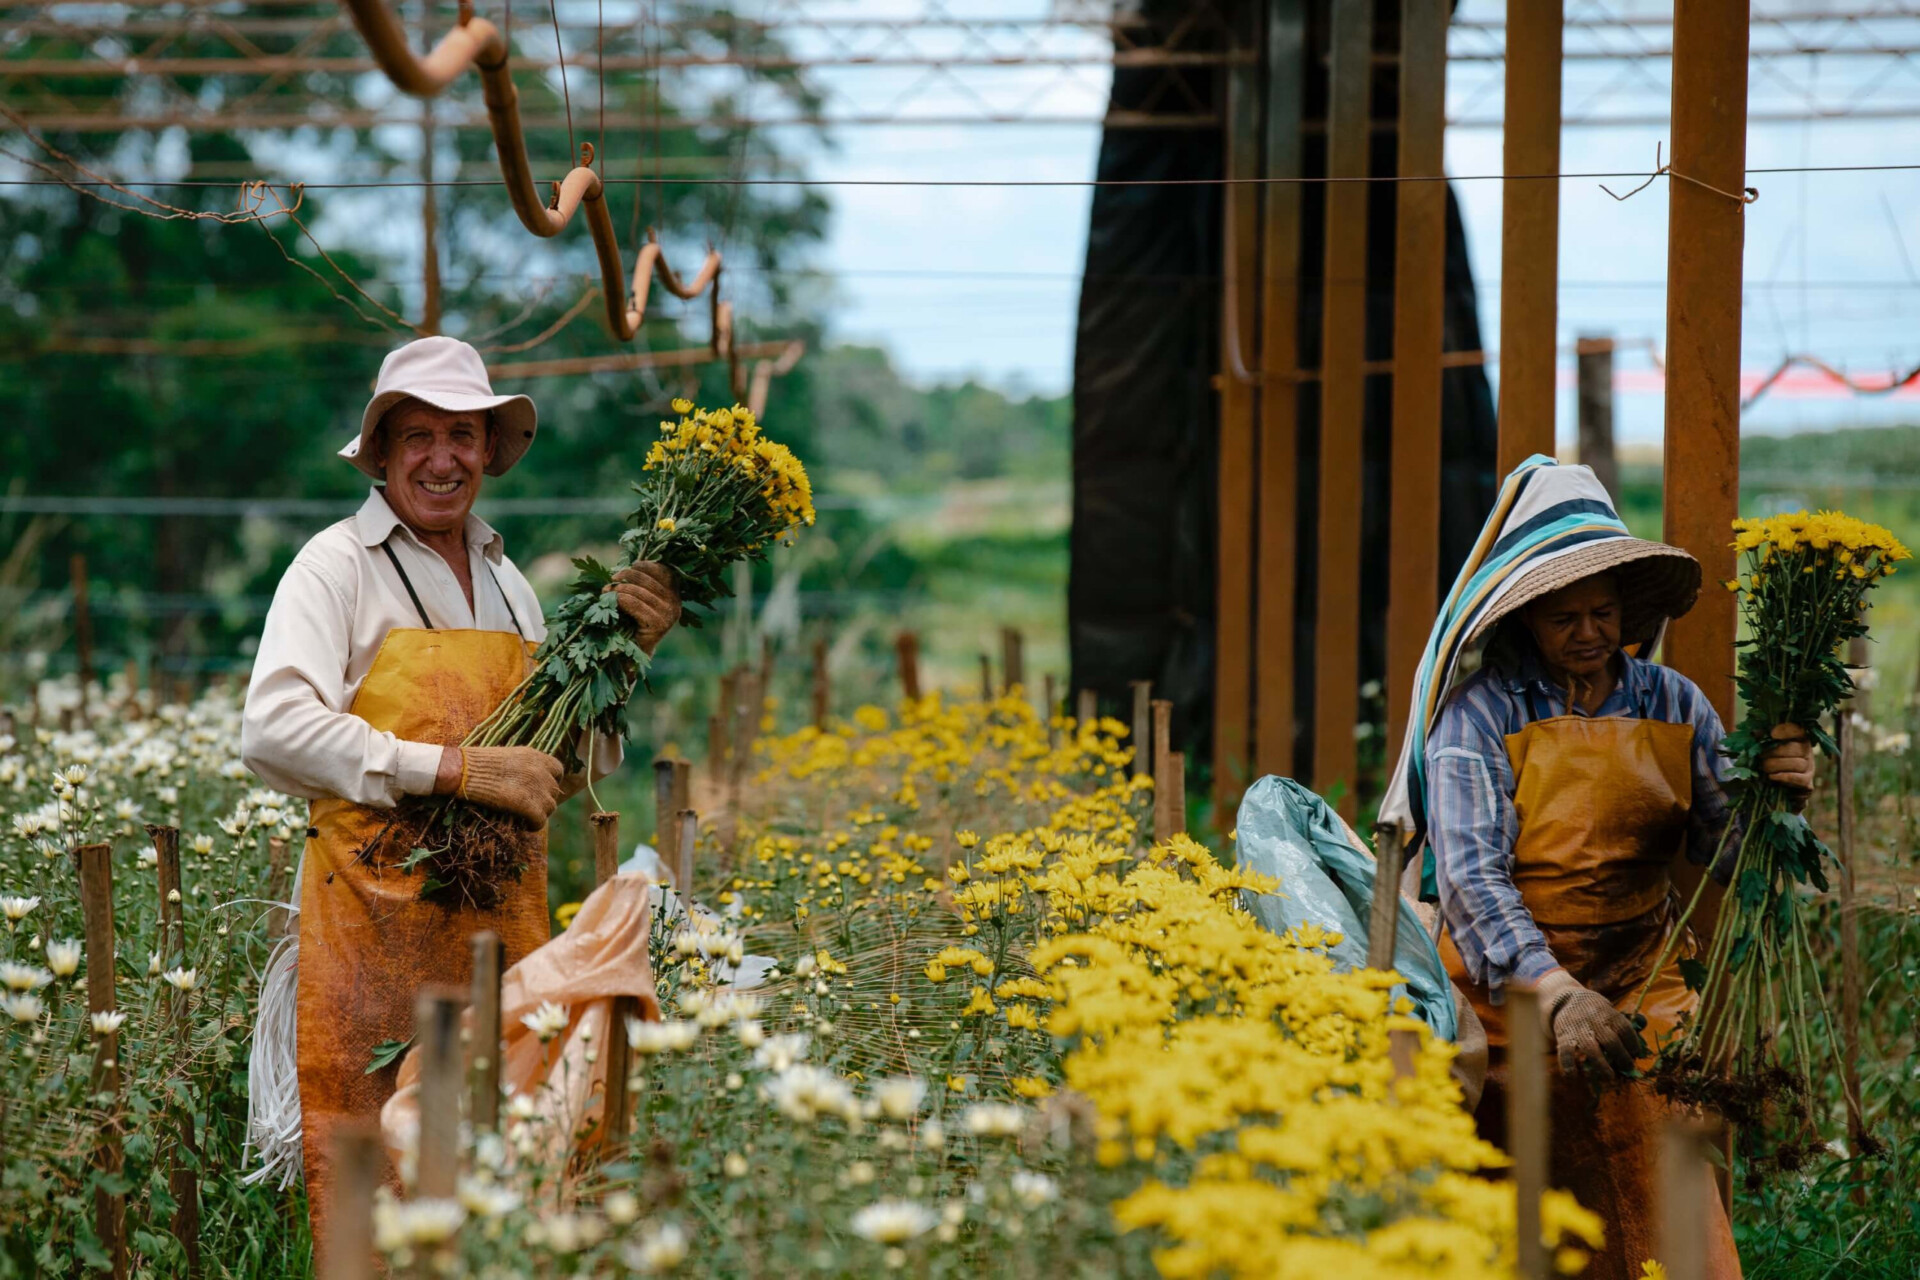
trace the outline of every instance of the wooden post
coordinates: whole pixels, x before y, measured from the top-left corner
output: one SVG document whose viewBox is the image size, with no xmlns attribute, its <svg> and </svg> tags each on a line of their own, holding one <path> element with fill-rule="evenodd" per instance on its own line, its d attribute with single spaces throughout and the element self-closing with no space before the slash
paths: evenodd
<svg viewBox="0 0 1920 1280">
<path fill-rule="evenodd" d="M 1135 777 L 1148 776 L 1153 772 L 1154 762 L 1151 752 L 1151 681 L 1136 680 L 1130 682 L 1133 697 L 1131 734 L 1133 749 L 1132 772 Z"/>
<path fill-rule="evenodd" d="M 1712 1185 L 1705 1155 L 1705 1136 L 1700 1126 L 1683 1119 L 1669 1119 L 1662 1135 L 1660 1166 L 1659 1258 L 1666 1270 L 1667 1280 L 1708 1280 L 1708 1239 L 1702 1203 Z"/>
<path fill-rule="evenodd" d="M 896 636 L 895 643 L 899 676 L 902 687 L 902 697 L 911 700 L 917 700 L 922 696 L 918 660 L 918 636 L 912 632 L 901 632 Z"/>
<path fill-rule="evenodd" d="M 459 1127 L 463 1061 L 459 1036 L 464 993 L 452 988 L 428 986 L 417 995 L 415 1048 L 422 1054 L 419 1087 L 420 1122 L 414 1195 L 421 1198 L 450 1198 L 455 1194 L 459 1160 Z"/>
<path fill-rule="evenodd" d="M 631 1051 L 626 1030 L 628 1020 L 639 1018 L 639 1005 L 635 996 L 616 996 L 610 1003 L 609 1020 L 604 1048 L 605 1085 L 599 1153 L 602 1161 L 618 1155 L 631 1130 L 632 1101 L 629 1083 L 631 1068 Z"/>
<path fill-rule="evenodd" d="M 722 744 L 719 759 L 724 760 L 728 752 L 727 735 L 732 733 L 735 717 L 735 705 L 739 680 L 737 670 L 730 670 L 720 678 L 718 703 L 715 711 L 721 727 Z"/>
<path fill-rule="evenodd" d="M 175 827 L 147 823 L 145 827 L 156 853 L 159 928 L 158 947 L 163 966 L 171 966 L 184 946 L 183 899 L 179 850 L 179 830 Z M 171 992 L 162 990 L 163 1003 L 167 1000 Z"/>
<path fill-rule="evenodd" d="M 729 809 L 737 808 L 742 781 L 752 759 L 752 746 L 757 734 L 762 705 L 759 687 L 755 678 L 749 674 L 744 676 L 739 687 L 734 722 L 731 766 L 728 777 Z"/>
<path fill-rule="evenodd" d="M 670 812 L 677 815 L 680 810 L 691 808 L 691 762 L 684 760 L 676 760 L 673 775 L 674 780 L 673 801 Z M 670 825 L 663 838 L 670 841 L 676 834 Z M 659 851 L 661 858 L 665 859 L 670 845 L 664 843 Z"/>
<path fill-rule="evenodd" d="M 1151 766 L 1157 778 L 1163 767 L 1163 761 L 1171 749 L 1170 727 L 1173 705 L 1170 700 L 1156 699 L 1151 702 L 1152 721 L 1151 740 Z"/>
<path fill-rule="evenodd" d="M 1403 869 L 1405 848 L 1400 828 L 1394 824 L 1383 824 L 1375 828 L 1375 882 L 1370 916 L 1367 961 L 1368 968 L 1384 971 L 1394 967 L 1400 899 L 1399 883 Z"/>
<path fill-rule="evenodd" d="M 1614 339 L 1603 336 L 1582 336 L 1576 340 L 1577 436 L 1579 461 L 1591 468 L 1617 506 L 1620 500 L 1618 469 L 1614 430 Z"/>
<path fill-rule="evenodd" d="M 824 639 L 814 642 L 810 692 L 811 696 L 811 722 L 816 731 L 822 732 L 826 730 L 830 706 L 831 690 L 828 666 L 828 644 Z"/>
<path fill-rule="evenodd" d="M 293 869 L 286 838 L 275 836 L 268 839 L 269 859 L 268 896 L 274 904 L 288 903 L 291 897 Z M 268 909 L 266 927 L 268 943 L 276 943 L 287 935 L 291 921 L 291 912 L 288 906 L 274 905 Z"/>
<path fill-rule="evenodd" d="M 140 719 L 141 711 L 139 699 L 140 687 L 139 665 L 131 656 L 125 660 L 123 668 L 123 679 L 126 689 L 122 704 L 125 713 L 130 719 Z"/>
<path fill-rule="evenodd" d="M 1260 276 L 1261 119 L 1258 4 L 1231 7 L 1222 40 L 1238 56 L 1224 74 L 1224 175 L 1229 184 L 1220 190 L 1221 221 L 1220 354 L 1216 378 L 1218 413 L 1216 472 L 1214 699 L 1212 759 L 1216 792 L 1223 792 L 1245 773 L 1251 761 L 1254 688 L 1254 601 L 1257 540 L 1255 487 L 1260 465 L 1257 432 L 1259 389 L 1251 366 L 1260 360 Z"/>
<path fill-rule="evenodd" d="M 1025 686 L 1023 635 L 1018 629 L 1004 626 L 1001 630 L 1003 679 L 1001 692 L 1009 694 Z"/>
<path fill-rule="evenodd" d="M 707 771 L 717 785 L 724 775 L 727 752 L 727 722 L 716 712 L 708 718 Z"/>
<path fill-rule="evenodd" d="M 1096 692 L 1091 689 L 1080 689 L 1077 694 L 1076 717 L 1076 731 L 1084 731 L 1096 724 L 1098 718 L 1098 700 Z"/>
<path fill-rule="evenodd" d="M 475 1132 L 495 1131 L 499 1128 L 500 1090 L 502 945 L 498 934 L 483 929 L 471 937 L 472 975 L 470 1037 L 470 1101 L 469 1108 L 470 1122 Z"/>
<path fill-rule="evenodd" d="M 1360 578 L 1363 469 L 1367 209 L 1370 135 L 1371 4 L 1333 6 L 1328 121 L 1326 206 L 1315 647 L 1313 788 L 1324 796 L 1341 787 L 1340 814 L 1351 822 L 1357 806 L 1355 729 L 1359 713 Z"/>
<path fill-rule="evenodd" d="M 437 188 L 435 181 L 435 160 L 436 136 L 434 107 L 431 97 L 421 100 L 421 148 L 419 166 L 421 189 L 423 314 L 421 328 L 426 335 L 439 335 L 442 331 L 443 312 L 441 267 L 439 262 Z M 431 5 L 423 2 L 418 26 L 422 47 L 429 46 L 431 39 L 429 23 L 433 15 Z"/>
<path fill-rule="evenodd" d="M 1299 349 L 1298 326 L 1302 185 L 1280 180 L 1262 187 L 1260 346 L 1261 384 L 1258 391 L 1257 553 L 1254 612 L 1253 765 L 1258 774 L 1294 775 L 1296 650 L 1294 640 L 1298 558 Z M 1304 167 L 1303 89 L 1306 78 L 1306 3 L 1302 0 L 1270 0 L 1267 17 L 1264 175 L 1271 179 L 1299 178 Z"/>
<path fill-rule="evenodd" d="M 169 825 L 145 824 L 156 853 L 159 931 L 158 944 L 163 966 L 171 966 L 184 958 L 183 894 L 179 852 L 179 829 Z M 176 1206 L 170 1229 L 186 1253 L 188 1275 L 199 1273 L 199 1203 L 197 1174 L 174 1154 L 167 1181 Z M 170 1022 L 183 1053 L 189 1039 L 188 996 L 178 996 L 164 984 L 160 991 L 163 1020 Z M 192 1156 L 196 1146 L 191 1111 L 180 1116 L 179 1148 Z"/>
<path fill-rule="evenodd" d="M 1503 190 L 1497 461 L 1496 476 L 1505 476 L 1532 453 L 1555 455 L 1559 179 L 1560 160 L 1563 0 L 1531 0 L 1508 9 L 1506 31 Z M 1675 83 L 1681 78 L 1676 54 Z"/>
<path fill-rule="evenodd" d="M 1739 192 L 1744 188 L 1749 29 L 1748 0 L 1691 0 L 1675 7 L 1672 43 L 1671 167 L 1692 180 L 1670 183 L 1663 512 L 1664 540 L 1698 557 L 1709 585 L 1731 577 L 1735 566 L 1729 526 L 1738 513 L 1740 367 L 1744 204 L 1719 192 Z M 1733 593 L 1707 589 L 1694 609 L 1672 622 L 1665 641 L 1664 660 L 1702 687 L 1725 723 L 1733 724 L 1736 603 Z"/>
<path fill-rule="evenodd" d="M 1058 711 L 1058 704 L 1055 675 L 1048 673 L 1043 676 L 1043 701 L 1042 720 L 1045 725 L 1049 749 L 1057 747 L 1057 729 L 1054 722 Z"/>
<path fill-rule="evenodd" d="M 381 1179 L 384 1162 L 383 1144 L 377 1125 L 370 1121 L 349 1120 L 336 1125 L 333 1135 L 333 1195 L 328 1217 L 322 1280 L 365 1280 L 375 1272 L 372 1220 L 375 1191 Z"/>
<path fill-rule="evenodd" d="M 93 634 L 89 604 L 87 563 L 84 554 L 75 553 L 69 558 L 73 597 L 75 636 L 79 667 L 80 701 L 80 715 L 83 722 L 89 719 L 89 688 L 94 678 Z"/>
<path fill-rule="evenodd" d="M 590 816 L 595 873 L 595 887 L 604 884 L 618 873 L 620 859 L 619 836 L 619 812 L 597 811 Z"/>
<path fill-rule="evenodd" d="M 678 855 L 675 867 L 675 887 L 686 903 L 691 901 L 694 867 L 698 830 L 698 815 L 692 808 L 684 808 L 678 813 L 679 825 Z"/>
<path fill-rule="evenodd" d="M 1404 738 L 1415 676 L 1439 602 L 1440 495 L 1446 190 L 1443 174 L 1447 26 L 1450 6 L 1447 0 L 1403 0 L 1400 26 L 1398 187 L 1397 191 L 1390 485 L 1386 695 L 1388 762 L 1397 758 Z"/>
<path fill-rule="evenodd" d="M 982 701 L 990 703 L 995 700 L 995 694 L 990 655 L 983 652 L 979 656 Z"/>
<path fill-rule="evenodd" d="M 757 682 L 762 702 L 771 693 L 774 673 L 774 643 L 771 635 L 763 633 L 761 638 L 760 659 L 757 675 Z"/>
<path fill-rule="evenodd" d="M 112 1013 L 117 1009 L 115 940 L 112 899 L 111 845 L 104 843 L 82 845 L 76 850 L 83 912 L 89 1014 Z M 100 1128 L 93 1161 L 105 1173 L 118 1173 L 124 1165 L 119 1110 L 121 1075 L 118 1058 L 118 1033 L 96 1037 L 93 1088 L 95 1095 L 108 1095 L 107 1118 Z M 112 1261 L 112 1273 L 116 1280 L 124 1280 L 128 1273 L 124 1196 L 97 1189 L 95 1196 L 95 1227 L 100 1243 Z"/>
<path fill-rule="evenodd" d="M 1517 1228 L 1518 1276 L 1523 1280 L 1548 1280 L 1552 1273 L 1541 1230 L 1541 1197 L 1547 1186 L 1550 1136 L 1548 1045 L 1538 993 L 1530 984 L 1508 983 L 1505 993 L 1509 1038 L 1508 1152 L 1512 1160 L 1517 1199 Z"/>
<path fill-rule="evenodd" d="M 655 817 L 653 840 L 656 852 L 664 861 L 672 833 L 672 819 L 676 806 L 674 791 L 676 770 L 676 759 L 661 754 L 653 760 Z"/>
<path fill-rule="evenodd" d="M 1156 845 L 1186 831 L 1185 752 L 1167 752 L 1161 757 L 1155 780 L 1154 837 Z"/>
<path fill-rule="evenodd" d="M 1837 902 L 1839 914 L 1841 963 L 1841 1072 L 1847 1123 L 1849 1156 L 1860 1156 L 1866 1131 L 1862 1110 L 1860 1021 L 1862 989 L 1854 873 L 1857 853 L 1854 777 L 1857 740 L 1852 723 L 1853 704 L 1843 703 L 1836 718 L 1839 755 L 1836 772 L 1838 817 L 1836 838 L 1838 867 Z M 1852 1193 L 1857 1204 L 1865 1204 L 1865 1181 L 1856 1179 Z"/>
</svg>

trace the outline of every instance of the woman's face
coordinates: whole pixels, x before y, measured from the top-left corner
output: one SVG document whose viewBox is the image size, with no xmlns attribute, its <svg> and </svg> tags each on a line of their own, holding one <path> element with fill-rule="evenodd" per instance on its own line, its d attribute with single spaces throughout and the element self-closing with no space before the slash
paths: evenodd
<svg viewBox="0 0 1920 1280">
<path fill-rule="evenodd" d="M 1619 648 L 1621 628 L 1621 603 L 1617 583 L 1610 574 L 1598 574 L 1578 581 L 1538 599 L 1524 608 L 1521 615 L 1551 673 L 1562 679 L 1569 676 L 1588 681 L 1602 674 Z"/>
</svg>

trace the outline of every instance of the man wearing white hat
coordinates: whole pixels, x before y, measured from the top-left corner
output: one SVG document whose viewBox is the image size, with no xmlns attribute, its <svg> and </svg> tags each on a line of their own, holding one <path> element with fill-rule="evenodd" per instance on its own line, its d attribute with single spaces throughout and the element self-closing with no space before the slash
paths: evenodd
<svg viewBox="0 0 1920 1280">
<path fill-rule="evenodd" d="M 493 395 L 479 352 L 456 339 L 429 336 L 388 354 L 356 435 L 339 453 L 376 482 L 357 514 L 317 534 L 299 553 L 278 586 L 262 632 L 242 722 L 242 758 L 269 786 L 313 801 L 299 884 L 298 1062 L 305 1170 L 316 1246 L 324 1248 L 331 1137 L 341 1120 L 374 1116 L 392 1091 L 394 1067 L 368 1072 L 375 1045 L 411 1037 L 415 994 L 423 984 L 470 982 L 469 938 L 481 928 L 498 933 L 509 965 L 548 938 L 544 827 L 554 807 L 582 781 L 564 778 L 559 760 L 525 747 L 461 748 L 459 742 L 519 683 L 544 627 L 539 601 L 493 529 L 471 513 L 485 476 L 505 474 L 525 453 L 538 429 L 535 407 L 525 395 Z M 407 796 L 451 795 L 513 815 L 525 831 L 527 869 L 487 907 L 423 902 L 420 874 L 399 867 L 410 851 L 388 835 L 392 808 Z M 677 621 L 681 607 L 668 570 L 643 563 L 620 573 L 611 589 L 648 653 Z M 618 743 L 604 743 L 589 767 L 599 776 L 618 764 Z"/>
</svg>

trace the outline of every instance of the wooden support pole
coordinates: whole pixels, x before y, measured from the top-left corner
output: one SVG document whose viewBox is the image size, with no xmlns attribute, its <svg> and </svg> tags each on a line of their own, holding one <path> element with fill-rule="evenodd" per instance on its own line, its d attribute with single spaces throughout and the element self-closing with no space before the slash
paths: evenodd
<svg viewBox="0 0 1920 1280">
<path fill-rule="evenodd" d="M 1295 773 L 1295 615 L 1298 569 L 1299 290 L 1302 186 L 1281 180 L 1262 188 L 1260 342 L 1262 380 L 1258 395 L 1257 551 L 1254 614 L 1253 703 L 1253 761 L 1255 773 L 1291 776 Z M 1300 178 L 1304 164 L 1302 85 L 1306 82 L 1306 0 L 1270 0 L 1267 18 L 1264 176 L 1273 179 Z"/>
<path fill-rule="evenodd" d="M 1400 902 L 1399 883 L 1404 866 L 1404 839 L 1400 828 L 1394 824 L 1383 824 L 1375 829 L 1375 849 L 1376 857 L 1375 880 L 1369 925 L 1367 964 L 1369 968 L 1382 971 L 1391 969 L 1394 963 Z"/>
<path fill-rule="evenodd" d="M 159 924 L 158 949 L 164 967 L 170 967 L 177 962 L 184 947 L 183 895 L 179 849 L 179 828 L 156 824 L 146 824 L 145 828 L 155 850 Z M 170 993 L 162 990 L 163 1000 Z"/>
<path fill-rule="evenodd" d="M 1614 339 L 1602 336 L 1582 336 L 1575 341 L 1578 461 L 1590 468 L 1617 506 L 1620 500 L 1618 465 L 1614 429 Z"/>
<path fill-rule="evenodd" d="M 140 685 L 140 677 L 139 666 L 135 659 L 128 657 L 123 664 L 123 680 L 126 691 L 122 701 L 123 708 L 129 718 L 138 719 L 142 715 L 139 701 Z"/>
<path fill-rule="evenodd" d="M 619 832 L 619 812 L 597 811 L 590 816 L 596 887 L 605 883 L 617 874 L 620 861 Z"/>
<path fill-rule="evenodd" d="M 1356 809 L 1356 751 L 1354 731 L 1359 715 L 1360 572 L 1363 484 L 1364 386 L 1368 153 L 1370 141 L 1371 4 L 1345 4 L 1332 7 L 1326 201 L 1315 648 L 1313 789 L 1326 796 L 1339 789 L 1339 812 L 1351 822 Z"/>
<path fill-rule="evenodd" d="M 1663 539 L 1699 558 L 1709 587 L 1733 575 L 1730 523 L 1738 515 L 1740 366 L 1744 205 L 1722 192 L 1741 192 L 1745 183 L 1749 13 L 1748 0 L 1690 0 L 1675 7 L 1672 41 L 1672 168 L 1695 181 L 1673 182 L 1669 197 L 1667 344 L 1663 495 Z M 1725 723 L 1734 723 L 1734 654 L 1737 606 L 1733 593 L 1710 588 L 1666 633 L 1664 660 L 1702 687 Z"/>
<path fill-rule="evenodd" d="M 626 1029 L 628 1021 L 639 1017 L 639 1004 L 635 997 L 623 995 L 612 999 L 604 1048 L 605 1086 L 599 1154 L 601 1161 L 617 1157 L 627 1141 L 631 1130 L 633 1108 L 630 1088 L 631 1052 Z"/>
<path fill-rule="evenodd" d="M 1398 173 L 1404 180 L 1397 187 L 1389 532 L 1389 570 L 1386 639 L 1387 761 L 1396 760 L 1404 740 L 1415 676 L 1439 602 L 1440 490 L 1446 212 L 1446 183 L 1433 180 L 1443 174 L 1448 0 L 1403 0 L 1400 25 Z"/>
<path fill-rule="evenodd" d="M 419 167 L 421 194 L 423 294 L 423 314 L 421 329 L 425 334 L 436 335 L 442 333 L 442 276 L 439 258 L 437 188 L 435 181 L 435 163 L 436 131 L 433 98 L 421 98 L 421 149 Z M 422 0 L 419 28 L 422 47 L 430 47 L 432 11 L 431 0 Z"/>
<path fill-rule="evenodd" d="M 1173 704 L 1170 700 L 1156 699 L 1151 702 L 1152 721 L 1151 734 L 1151 767 L 1156 777 L 1162 772 L 1165 758 L 1171 750 L 1171 719 Z"/>
<path fill-rule="evenodd" d="M 692 808 L 684 808 L 678 813 L 679 827 L 678 854 L 675 867 L 675 888 L 687 902 L 691 900 L 698 829 L 698 815 Z"/>
<path fill-rule="evenodd" d="M 903 698 L 916 700 L 922 697 L 919 667 L 919 646 L 917 634 L 910 632 L 901 632 L 894 639 Z"/>
<path fill-rule="evenodd" d="M 707 730 L 707 773 L 717 784 L 722 777 L 726 766 L 727 746 L 727 723 L 717 711 L 709 716 Z"/>
<path fill-rule="evenodd" d="M 104 843 L 83 845 L 76 849 L 83 914 L 89 1014 L 114 1013 L 117 1008 L 115 939 L 112 898 L 111 845 Z M 121 1073 L 118 1058 L 118 1032 L 96 1038 L 92 1086 L 95 1096 L 106 1095 L 107 1118 L 100 1127 L 93 1157 L 96 1167 L 107 1174 L 118 1173 L 124 1165 L 119 1108 Z M 128 1270 L 124 1196 L 97 1187 L 95 1195 L 95 1229 L 101 1245 L 111 1259 L 114 1280 L 125 1280 Z"/>
<path fill-rule="evenodd" d="M 664 860 L 672 833 L 672 818 L 677 806 L 674 796 L 676 759 L 661 754 L 653 760 L 655 818 L 653 842 L 657 854 Z"/>
<path fill-rule="evenodd" d="M 1009 694 L 1025 686 L 1024 655 L 1024 645 L 1022 633 L 1016 628 L 1004 626 L 1001 630 L 1002 664 L 1003 676 L 1002 692 Z"/>
<path fill-rule="evenodd" d="M 273 905 L 268 908 L 266 923 L 267 940 L 270 944 L 278 942 L 288 934 L 293 911 L 285 904 L 290 903 L 294 870 L 290 856 L 288 842 L 285 838 L 275 836 L 268 839 L 269 864 L 268 896 Z"/>
<path fill-rule="evenodd" d="M 419 1198 L 450 1198 L 455 1194 L 459 1161 L 459 1127 L 464 1059 L 460 1043 L 460 1023 L 465 994 L 456 989 L 430 986 L 421 990 L 416 999 L 416 1050 L 421 1054 L 419 1142 L 414 1193 Z"/>
<path fill-rule="evenodd" d="M 1669 1119 L 1661 1136 L 1660 1160 L 1659 1259 L 1665 1267 L 1667 1280 L 1708 1280 L 1708 1238 L 1702 1200 L 1711 1193 L 1712 1179 L 1705 1153 L 1707 1137 L 1699 1124 L 1683 1119 Z"/>
<path fill-rule="evenodd" d="M 1172 752 L 1170 746 L 1170 722 L 1172 703 L 1166 700 L 1153 701 L 1152 762 L 1155 790 L 1154 817 L 1154 839 L 1156 843 L 1163 842 L 1184 829 L 1184 754 Z M 1180 777 L 1176 779 L 1175 756 L 1181 758 L 1177 769 Z"/>
<path fill-rule="evenodd" d="M 1530 455 L 1555 453 L 1556 358 L 1559 180 L 1560 159 L 1563 0 L 1531 0 L 1508 8 L 1506 34 L 1503 203 L 1499 355 L 1497 476 L 1505 476 Z"/>
<path fill-rule="evenodd" d="M 381 1135 L 374 1122 L 348 1120 L 335 1126 L 332 1142 L 333 1190 L 327 1221 L 327 1237 L 322 1255 L 324 1262 L 322 1280 L 364 1280 L 376 1274 L 372 1218 L 376 1188 L 381 1180 L 384 1158 Z"/>
<path fill-rule="evenodd" d="M 1133 751 L 1132 772 L 1135 777 L 1148 776 L 1153 772 L 1154 762 L 1151 752 L 1151 720 L 1152 686 L 1150 681 L 1136 680 L 1130 682 L 1132 697 L 1131 735 Z"/>
<path fill-rule="evenodd" d="M 1077 731 L 1083 731 L 1095 724 L 1098 719 L 1098 697 L 1094 690 L 1084 688 L 1078 691 L 1075 718 Z"/>
<path fill-rule="evenodd" d="M 817 640 L 813 646 L 810 694 L 811 698 L 811 722 L 816 731 L 825 732 L 830 708 L 831 690 L 828 666 L 828 643 L 824 640 Z"/>
<path fill-rule="evenodd" d="M 691 807 L 691 761 L 676 759 L 674 770 L 674 781 L 673 802 L 670 812 L 677 815 L 680 811 Z M 659 852 L 662 859 L 666 857 L 670 844 L 663 843 Z M 670 841 L 674 835 L 673 829 L 669 827 L 663 839 Z"/>
<path fill-rule="evenodd" d="M 1512 982 L 1505 989 L 1509 1039 L 1508 1153 L 1512 1160 L 1517 1199 L 1517 1274 L 1520 1280 L 1549 1280 L 1552 1274 L 1547 1250 L 1542 1240 L 1541 1197 L 1547 1186 L 1550 1137 L 1548 1042 L 1537 991 L 1529 984 Z"/>
<path fill-rule="evenodd" d="M 1260 68 L 1257 56 L 1258 5 L 1234 6 L 1225 40 L 1242 54 L 1225 73 L 1224 174 L 1229 184 L 1221 189 L 1221 311 L 1216 478 L 1217 509 L 1212 770 L 1216 797 L 1244 785 L 1253 755 L 1255 569 L 1258 537 L 1255 507 L 1260 460 L 1257 433 L 1260 395 L 1252 368 L 1262 353 L 1259 306 L 1262 287 L 1259 177 L 1262 173 Z"/>
<path fill-rule="evenodd" d="M 991 659 L 989 655 L 983 652 L 979 656 L 979 660 L 981 687 L 981 700 L 989 703 L 995 700 L 995 693 L 992 670 Z"/>
<path fill-rule="evenodd" d="M 729 752 L 727 736 L 732 733 L 735 719 L 735 707 L 739 681 L 738 670 L 730 670 L 721 676 L 719 684 L 719 694 L 715 713 L 719 721 L 721 734 L 720 753 L 714 762 L 716 767 L 725 760 Z"/>
<path fill-rule="evenodd" d="M 155 849 L 158 896 L 158 944 L 163 966 L 169 967 L 184 960 L 184 901 L 179 850 L 179 828 L 147 823 L 145 828 Z M 168 1174 L 169 1192 L 177 1205 L 169 1229 L 183 1247 L 189 1276 L 198 1274 L 200 1249 L 198 1180 L 194 1168 L 178 1159 L 178 1151 L 170 1153 L 172 1164 Z M 163 1018 L 170 1023 L 181 1050 L 185 1050 L 189 1038 L 188 995 L 178 995 L 163 984 L 160 993 Z M 191 1156 L 197 1150 L 192 1116 L 189 1110 L 181 1115 L 178 1148 Z"/>
<path fill-rule="evenodd" d="M 469 1079 L 470 1090 L 469 1119 L 474 1132 L 496 1131 L 499 1126 L 502 1035 L 501 1010 L 502 946 L 500 936 L 484 929 L 471 937 L 472 975 L 470 1006 Z"/>
</svg>

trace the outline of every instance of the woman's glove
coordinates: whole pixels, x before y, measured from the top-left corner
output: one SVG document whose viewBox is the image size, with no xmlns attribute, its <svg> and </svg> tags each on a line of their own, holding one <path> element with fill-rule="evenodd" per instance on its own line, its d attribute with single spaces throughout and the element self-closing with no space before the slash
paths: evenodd
<svg viewBox="0 0 1920 1280">
<path fill-rule="evenodd" d="M 681 605 L 671 571 L 657 562 L 638 562 L 613 574 L 613 581 L 605 590 L 615 593 L 619 610 L 635 622 L 641 648 L 650 654 L 681 617 Z"/>
<path fill-rule="evenodd" d="M 1637 1059 L 1649 1052 L 1632 1019 L 1601 995 L 1579 983 L 1565 969 L 1555 969 L 1536 984 L 1543 1016 L 1555 1041 L 1561 1072 L 1572 1075 L 1586 1063 L 1603 1076 L 1631 1072 Z"/>
<path fill-rule="evenodd" d="M 557 759 L 528 746 L 461 748 L 465 762 L 458 790 L 460 798 L 513 815 L 536 827 L 546 824 L 561 796 L 562 766 Z"/>
</svg>

